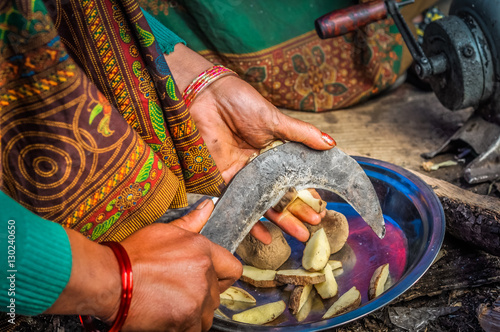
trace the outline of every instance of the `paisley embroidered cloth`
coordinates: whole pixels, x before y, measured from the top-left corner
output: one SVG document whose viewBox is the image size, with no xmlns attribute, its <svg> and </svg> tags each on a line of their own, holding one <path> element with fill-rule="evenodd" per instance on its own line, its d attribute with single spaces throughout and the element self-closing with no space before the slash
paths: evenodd
<svg viewBox="0 0 500 332">
<path fill-rule="evenodd" d="M 68 0 L 62 1 L 4 1 L 0 6 L 0 77 L 1 189 L 37 215 L 75 229 L 95 241 L 113 240 L 120 241 L 138 229 L 154 221 L 170 207 L 181 207 L 187 204 L 186 191 L 216 196 L 220 195 L 224 182 L 206 146 L 186 108 L 169 69 L 137 2 L 133 0 Z"/>
<path fill-rule="evenodd" d="M 259 0 L 248 1 L 238 0 L 222 1 L 200 0 L 181 0 L 177 1 L 157 0 L 138 0 L 142 7 L 186 41 L 188 46 L 197 51 L 211 61 L 229 67 L 251 84 L 266 98 L 276 106 L 290 109 L 316 112 L 347 107 L 362 101 L 392 85 L 398 77 L 400 72 L 406 70 L 401 65 L 403 50 L 402 38 L 391 19 L 371 24 L 357 31 L 338 38 L 321 40 L 314 31 L 314 20 L 331 11 L 357 4 L 361 0 L 277 0 L 273 1 Z"/>
</svg>

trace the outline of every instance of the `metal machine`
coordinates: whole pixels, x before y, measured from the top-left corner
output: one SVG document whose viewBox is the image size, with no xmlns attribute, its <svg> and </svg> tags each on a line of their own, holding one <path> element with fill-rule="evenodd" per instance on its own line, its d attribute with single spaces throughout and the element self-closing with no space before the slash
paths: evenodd
<svg viewBox="0 0 500 332">
<path fill-rule="evenodd" d="M 415 1 L 380 0 L 354 6 L 327 14 L 316 20 L 316 29 L 320 38 L 330 38 L 342 35 L 374 21 L 385 19 L 388 14 L 392 17 L 414 59 L 414 69 L 419 78 L 429 83 L 441 103 L 450 110 L 456 110 L 473 107 L 475 111 L 466 124 L 438 149 L 423 156 L 430 159 L 444 150 L 454 141 L 463 141 L 478 155 L 465 167 L 464 176 L 465 180 L 472 184 L 500 179 L 500 0 L 454 0 L 450 8 L 449 16 L 431 23 L 425 29 L 423 46 L 417 43 L 400 12 L 399 8 Z"/>
</svg>

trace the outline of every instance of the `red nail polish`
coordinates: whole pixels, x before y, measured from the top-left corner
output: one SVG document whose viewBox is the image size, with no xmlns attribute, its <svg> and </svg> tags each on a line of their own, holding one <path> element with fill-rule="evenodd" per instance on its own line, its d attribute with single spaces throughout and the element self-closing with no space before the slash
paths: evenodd
<svg viewBox="0 0 500 332">
<path fill-rule="evenodd" d="M 325 142 L 331 146 L 336 146 L 337 144 L 335 140 L 329 135 L 323 132 L 322 133 L 322 137 Z"/>
</svg>

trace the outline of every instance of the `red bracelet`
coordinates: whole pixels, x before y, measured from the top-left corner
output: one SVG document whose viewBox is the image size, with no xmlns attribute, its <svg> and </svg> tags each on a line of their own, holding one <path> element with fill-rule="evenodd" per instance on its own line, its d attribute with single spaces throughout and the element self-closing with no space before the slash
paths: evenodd
<svg viewBox="0 0 500 332">
<path fill-rule="evenodd" d="M 118 332 L 122 327 L 128 315 L 129 310 L 132 298 L 133 283 L 131 262 L 126 251 L 120 243 L 116 242 L 103 242 L 102 245 L 105 245 L 111 248 L 117 259 L 120 269 L 122 285 L 122 288 L 120 304 L 116 318 L 109 332 Z M 91 316 L 80 316 L 80 320 L 86 331 L 96 331 Z"/>
<path fill-rule="evenodd" d="M 202 73 L 184 90 L 183 94 L 183 98 L 187 108 L 193 102 L 196 97 L 200 92 L 218 79 L 230 75 L 239 77 L 235 72 L 223 66 L 216 65 L 211 68 L 207 70 Z"/>
</svg>

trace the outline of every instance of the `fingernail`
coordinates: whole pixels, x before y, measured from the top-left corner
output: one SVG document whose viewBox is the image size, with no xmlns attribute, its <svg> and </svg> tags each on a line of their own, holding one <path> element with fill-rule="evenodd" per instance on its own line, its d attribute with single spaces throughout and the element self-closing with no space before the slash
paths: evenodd
<svg viewBox="0 0 500 332">
<path fill-rule="evenodd" d="M 329 135 L 326 133 L 322 132 L 322 137 L 325 142 L 331 146 L 336 146 L 337 144 L 335 140 Z"/>
<path fill-rule="evenodd" d="M 205 199 L 204 201 L 199 204 L 196 208 L 196 210 L 200 210 L 204 208 L 208 203 L 210 199 Z"/>
</svg>

